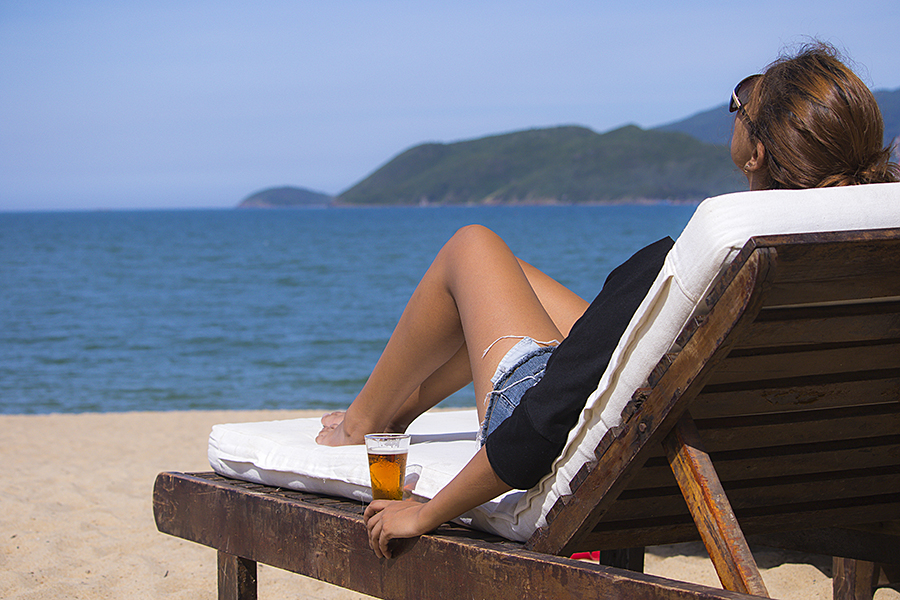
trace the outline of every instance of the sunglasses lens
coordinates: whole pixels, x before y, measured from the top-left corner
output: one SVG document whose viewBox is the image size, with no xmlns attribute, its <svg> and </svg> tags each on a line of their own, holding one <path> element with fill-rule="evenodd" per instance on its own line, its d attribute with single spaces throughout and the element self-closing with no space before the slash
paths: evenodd
<svg viewBox="0 0 900 600">
<path fill-rule="evenodd" d="M 729 111 L 734 112 L 740 109 L 746 102 L 752 87 L 749 83 L 757 79 L 762 75 L 756 74 L 748 77 L 740 81 L 734 89 L 729 105 Z"/>
</svg>

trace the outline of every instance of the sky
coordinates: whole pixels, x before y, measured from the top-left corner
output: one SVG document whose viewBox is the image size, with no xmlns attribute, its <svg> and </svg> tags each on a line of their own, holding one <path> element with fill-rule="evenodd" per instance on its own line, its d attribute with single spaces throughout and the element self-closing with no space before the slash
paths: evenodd
<svg viewBox="0 0 900 600">
<path fill-rule="evenodd" d="M 360 0 L 239 2 L 155 0 L 151 2 L 0 0 L 0 211 L 203 208 L 225 208 L 264 188 L 291 185 L 337 195 L 407 149 L 424 142 L 451 142 L 537 127 L 579 124 L 601 133 L 629 123 L 649 129 L 724 104 L 738 79 L 761 70 L 781 52 L 815 37 L 840 48 L 872 89 L 900 89 L 900 13 L 894 0 L 847 4 L 846 0 L 726 2 L 602 1 L 513 2 L 508 0 Z"/>
</svg>

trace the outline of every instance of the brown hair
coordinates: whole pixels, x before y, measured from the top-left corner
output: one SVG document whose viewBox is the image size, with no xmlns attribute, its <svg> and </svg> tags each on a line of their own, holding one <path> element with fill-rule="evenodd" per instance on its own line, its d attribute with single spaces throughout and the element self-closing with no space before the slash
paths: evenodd
<svg viewBox="0 0 900 600">
<path fill-rule="evenodd" d="M 761 142 L 766 152 L 766 164 L 773 188 L 812 188 L 898 181 L 900 172 L 896 163 L 891 162 L 891 148 L 883 147 L 884 126 L 880 110 L 872 92 L 853 72 L 842 63 L 834 49 L 824 44 L 817 43 L 803 48 L 796 56 L 782 58 L 773 63 L 754 85 L 748 103 L 751 138 Z"/>
</svg>

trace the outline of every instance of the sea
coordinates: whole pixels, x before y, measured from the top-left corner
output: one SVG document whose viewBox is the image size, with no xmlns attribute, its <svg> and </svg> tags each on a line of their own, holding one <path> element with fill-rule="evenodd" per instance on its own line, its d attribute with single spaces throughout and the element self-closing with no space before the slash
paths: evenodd
<svg viewBox="0 0 900 600">
<path fill-rule="evenodd" d="M 415 286 L 442 245 L 460 227 L 477 222 L 498 232 L 516 254 L 591 301 L 610 271 L 643 246 L 667 235 L 676 239 L 695 209 L 695 204 L 648 204 L 644 205 L 424 207 L 33 212 L 0 213 L 0 414 L 19 414 L 230 409 L 334 409 L 346 407 L 365 382 Z M 471 386 L 443 401 L 442 406 L 473 406 Z"/>
</svg>

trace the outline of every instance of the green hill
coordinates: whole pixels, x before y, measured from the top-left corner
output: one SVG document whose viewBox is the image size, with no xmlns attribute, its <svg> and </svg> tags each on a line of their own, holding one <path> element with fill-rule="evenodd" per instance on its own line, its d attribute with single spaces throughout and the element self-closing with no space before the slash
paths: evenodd
<svg viewBox="0 0 900 600">
<path fill-rule="evenodd" d="M 287 186 L 266 189 L 255 193 L 242 200 L 238 206 L 240 208 L 276 208 L 314 206 L 326 206 L 332 203 L 333 197 L 329 195 L 301 188 Z"/>
<path fill-rule="evenodd" d="M 648 131 L 631 125 L 602 134 L 577 126 L 528 130 L 448 144 L 430 143 L 410 148 L 336 197 L 300 188 L 271 188 L 252 195 L 241 202 L 240 207 L 285 207 L 294 206 L 415 204 L 560 203 L 606 202 L 650 200 L 697 200 L 717 194 L 744 189 L 747 184 L 730 160 L 728 147 L 734 118 L 724 105 Z M 885 121 L 885 144 L 900 137 L 900 89 L 874 91 Z"/>
<path fill-rule="evenodd" d="M 697 139 L 712 144 L 729 145 L 733 129 L 734 114 L 729 113 L 726 104 L 718 107 L 697 113 L 682 120 L 657 127 L 657 131 L 679 132 L 688 134 Z"/>
<path fill-rule="evenodd" d="M 651 200 L 698 200 L 711 195 L 742 189 L 747 184 L 731 162 L 728 148 L 704 143 L 684 133 L 644 130 L 632 125 L 601 134 L 576 126 L 528 130 L 449 144 L 424 144 L 407 150 L 337 197 L 339 204 L 468 204 L 556 202 L 571 203 Z"/>
</svg>

